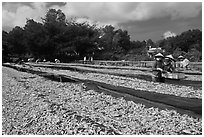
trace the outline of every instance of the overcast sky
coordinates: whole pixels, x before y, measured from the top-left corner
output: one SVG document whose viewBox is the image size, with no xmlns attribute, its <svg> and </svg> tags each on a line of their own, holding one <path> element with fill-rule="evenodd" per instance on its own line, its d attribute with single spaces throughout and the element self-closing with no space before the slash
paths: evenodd
<svg viewBox="0 0 204 137">
<path fill-rule="evenodd" d="M 170 31 L 173 34 L 179 34 L 190 29 L 198 29 L 202 30 L 202 3 L 197 2 L 185 3 L 168 3 L 166 2 L 162 3 L 154 2 L 150 3 L 142 2 L 141 3 L 137 2 L 111 2 L 99 2 L 95 3 L 91 2 L 57 3 L 44 3 L 46 2 L 38 3 L 33 3 L 29 2 L 25 3 L 14 3 L 8 2 L 10 3 L 3 3 L 2 8 L 2 20 L 3 30 L 10 31 L 13 27 L 18 26 L 23 27 L 26 22 L 26 18 L 31 18 L 36 21 L 41 22 L 41 17 L 44 17 L 47 10 L 51 8 L 61 9 L 69 19 L 72 16 L 77 17 L 79 21 L 87 20 L 90 22 L 96 22 L 100 25 L 111 24 L 116 27 L 128 30 L 132 40 L 141 40 L 151 39 L 155 41 L 162 39 L 163 34 L 169 34 Z"/>
</svg>

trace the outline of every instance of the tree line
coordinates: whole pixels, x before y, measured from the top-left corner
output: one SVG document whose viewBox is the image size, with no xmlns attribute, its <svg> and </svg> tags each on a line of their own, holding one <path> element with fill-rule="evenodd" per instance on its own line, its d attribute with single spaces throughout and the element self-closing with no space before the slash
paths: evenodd
<svg viewBox="0 0 204 137">
<path fill-rule="evenodd" d="M 171 37 L 166 39 L 161 40 L 157 42 L 158 46 L 163 48 L 167 54 L 173 54 L 174 57 L 178 57 L 180 55 L 184 56 L 190 60 L 191 61 L 202 61 L 202 33 L 200 30 L 196 29 L 192 30 L 190 30 L 186 31 L 175 37 Z"/>
<path fill-rule="evenodd" d="M 48 60 L 52 61 L 56 58 L 60 59 L 63 62 L 69 62 L 75 60 L 83 59 L 84 56 L 90 57 L 94 57 L 94 59 L 105 60 L 153 60 L 147 56 L 147 51 L 149 46 L 156 47 L 161 47 L 166 50 L 165 54 L 172 54 L 176 57 L 182 55 L 187 57 L 193 61 L 202 61 L 202 32 L 199 30 L 191 30 L 184 32 L 180 35 L 166 39 L 160 40 L 154 43 L 151 39 L 142 41 L 134 41 L 130 40 L 130 36 L 127 30 L 117 29 L 110 25 L 107 25 L 103 27 L 98 27 L 97 24 L 90 24 L 86 22 L 82 23 L 78 23 L 74 18 L 70 19 L 66 19 L 65 14 L 60 10 L 53 9 L 49 9 L 46 14 L 44 18 L 42 18 L 42 23 L 37 22 L 32 19 L 27 19 L 25 26 L 21 27 L 17 26 L 10 31 L 11 32 L 2 31 L 2 48 L 3 62 L 9 61 L 10 57 L 29 58 L 33 58 L 37 59 L 39 58 Z"/>
</svg>

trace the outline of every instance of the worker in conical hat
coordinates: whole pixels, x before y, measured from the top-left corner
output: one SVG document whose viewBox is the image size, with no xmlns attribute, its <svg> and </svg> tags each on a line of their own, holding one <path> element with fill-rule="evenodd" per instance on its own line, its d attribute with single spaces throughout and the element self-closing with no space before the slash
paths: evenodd
<svg viewBox="0 0 204 137">
<path fill-rule="evenodd" d="M 162 77 L 162 73 L 164 69 L 164 64 L 163 60 L 164 56 L 160 53 L 159 53 L 155 55 L 155 61 L 152 68 L 153 72 L 152 80 L 158 82 L 164 82 L 164 79 Z"/>
<path fill-rule="evenodd" d="M 178 62 L 178 66 L 179 68 L 183 68 L 183 63 L 182 63 L 185 58 L 183 57 L 185 56 L 180 55 L 178 58 L 179 64 Z"/>
<path fill-rule="evenodd" d="M 175 61 L 176 61 L 173 57 L 172 55 L 167 55 L 165 58 L 165 60 L 164 64 L 165 64 L 164 70 L 168 72 L 171 72 L 171 74 L 174 70 L 175 72 Z"/>
<path fill-rule="evenodd" d="M 163 69 L 164 63 L 163 65 L 163 60 L 164 56 L 160 53 L 159 53 L 155 55 L 155 60 L 156 60 L 153 66 L 153 69 Z"/>
<path fill-rule="evenodd" d="M 55 63 L 60 63 L 60 60 L 59 59 L 55 59 Z"/>
</svg>

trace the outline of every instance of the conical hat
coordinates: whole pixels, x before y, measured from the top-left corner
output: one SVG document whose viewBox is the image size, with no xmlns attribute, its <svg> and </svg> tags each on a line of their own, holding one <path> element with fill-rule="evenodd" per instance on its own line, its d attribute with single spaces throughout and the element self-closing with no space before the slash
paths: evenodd
<svg viewBox="0 0 204 137">
<path fill-rule="evenodd" d="M 175 61 L 175 60 L 172 55 L 169 55 L 164 58 L 168 58 L 174 61 Z"/>
<path fill-rule="evenodd" d="M 154 56 L 156 57 L 165 57 L 160 53 L 159 53 Z"/>
<path fill-rule="evenodd" d="M 178 58 L 179 59 L 184 58 L 181 54 Z"/>
<path fill-rule="evenodd" d="M 172 55 L 168 55 L 164 58 L 169 58 L 174 60 L 173 56 Z"/>
</svg>

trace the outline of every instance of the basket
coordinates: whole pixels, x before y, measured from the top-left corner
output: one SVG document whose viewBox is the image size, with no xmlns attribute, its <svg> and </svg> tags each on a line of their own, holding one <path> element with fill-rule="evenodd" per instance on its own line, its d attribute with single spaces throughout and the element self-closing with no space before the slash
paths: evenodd
<svg viewBox="0 0 204 137">
<path fill-rule="evenodd" d="M 164 76 L 165 78 L 174 79 L 184 79 L 185 77 L 186 76 L 182 73 L 165 73 Z"/>
</svg>

